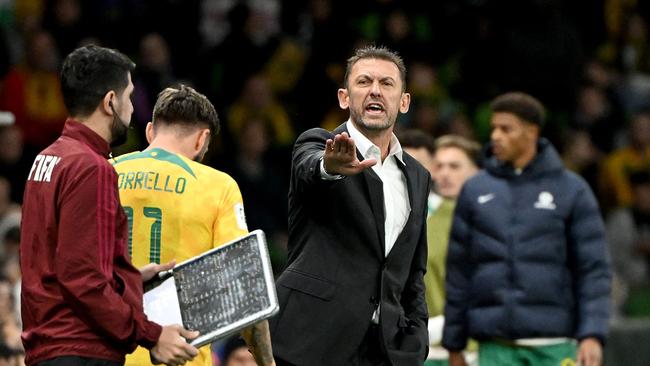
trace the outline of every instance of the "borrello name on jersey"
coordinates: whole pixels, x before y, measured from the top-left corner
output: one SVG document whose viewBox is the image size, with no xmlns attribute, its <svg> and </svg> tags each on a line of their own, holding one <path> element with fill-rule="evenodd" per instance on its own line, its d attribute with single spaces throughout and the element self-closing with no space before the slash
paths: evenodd
<svg viewBox="0 0 650 366">
<path fill-rule="evenodd" d="M 129 253 L 135 266 L 139 267 L 151 262 L 162 263 L 174 260 L 178 263 L 244 235 L 248 232 L 244 212 L 242 198 L 238 185 L 229 175 L 215 169 L 162 149 L 156 148 L 123 155 L 111 161 L 118 175 L 118 185 L 121 203 L 127 215 L 129 227 Z M 135 353 L 127 357 L 127 365 L 150 365 L 149 354 L 143 349 L 138 349 Z M 195 360 L 187 365 L 198 365 L 207 366 L 212 365 L 209 346 L 204 346 Z"/>
</svg>

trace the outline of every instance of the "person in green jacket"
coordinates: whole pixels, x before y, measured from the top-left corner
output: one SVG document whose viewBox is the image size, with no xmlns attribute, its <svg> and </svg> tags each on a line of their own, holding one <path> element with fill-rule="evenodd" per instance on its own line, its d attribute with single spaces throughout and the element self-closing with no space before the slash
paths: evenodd
<svg viewBox="0 0 650 366">
<path fill-rule="evenodd" d="M 443 315 L 445 300 L 445 264 L 447 252 L 448 240 L 456 199 L 465 181 L 478 171 L 477 159 L 479 155 L 480 147 L 478 143 L 457 135 L 444 135 L 434 140 L 431 136 L 416 130 L 402 132 L 400 136 L 400 141 L 404 150 L 414 157 L 430 171 L 435 185 L 435 192 L 430 192 L 428 205 L 429 211 L 427 222 L 428 255 L 427 266 L 427 272 L 424 279 L 425 287 L 425 294 L 429 315 L 429 334 L 430 350 L 426 366 L 442 366 L 447 365 L 448 353 L 440 345 L 444 319 Z M 471 344 L 467 350 L 472 350 L 476 346 Z"/>
</svg>

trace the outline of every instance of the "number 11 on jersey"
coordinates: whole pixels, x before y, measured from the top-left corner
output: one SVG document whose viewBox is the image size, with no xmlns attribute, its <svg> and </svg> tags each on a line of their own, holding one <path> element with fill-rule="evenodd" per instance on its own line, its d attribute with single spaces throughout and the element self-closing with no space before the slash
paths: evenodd
<svg viewBox="0 0 650 366">
<path fill-rule="evenodd" d="M 157 207 L 143 207 L 142 213 L 144 217 L 153 219 L 150 229 L 150 241 L 149 262 L 160 264 L 161 241 L 162 233 L 162 210 Z M 123 208 L 127 217 L 129 230 L 128 243 L 129 256 L 132 258 L 132 240 L 133 234 L 134 212 L 133 208 L 129 206 L 124 206 Z"/>
</svg>

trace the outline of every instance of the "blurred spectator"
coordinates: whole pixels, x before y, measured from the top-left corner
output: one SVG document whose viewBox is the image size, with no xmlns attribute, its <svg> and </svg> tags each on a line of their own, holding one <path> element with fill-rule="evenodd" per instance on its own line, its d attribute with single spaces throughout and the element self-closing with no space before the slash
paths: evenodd
<svg viewBox="0 0 650 366">
<path fill-rule="evenodd" d="M 435 141 L 432 136 L 420 130 L 414 129 L 404 129 L 397 132 L 396 134 L 402 147 L 407 153 L 413 157 L 428 170 L 433 180 L 434 180 L 436 163 L 434 158 L 435 150 Z"/>
<path fill-rule="evenodd" d="M 51 33 L 59 51 L 62 54 L 68 54 L 78 47 L 81 40 L 90 35 L 89 25 L 85 22 L 89 19 L 82 17 L 82 8 L 80 0 L 46 0 L 45 12 L 43 22 L 43 27 Z"/>
<path fill-rule="evenodd" d="M 2 256 L 6 258 L 13 256 L 17 256 L 19 254 L 20 234 L 20 228 L 19 224 L 10 227 L 4 231 L 4 235 L 2 243 L 0 242 L 3 248 L 2 252 Z M 12 276 L 5 275 L 11 280 Z"/>
<path fill-rule="evenodd" d="M 332 131 L 341 124 L 341 122 L 346 120 L 349 116 L 345 113 L 346 111 L 341 109 L 337 106 L 335 107 L 331 107 L 331 109 L 327 111 L 321 122 L 316 126 L 328 130 Z"/>
<path fill-rule="evenodd" d="M 138 31 L 139 37 L 134 37 L 131 29 L 125 28 L 132 32 L 126 36 L 134 41 L 134 53 L 138 49 L 141 37 L 153 32 L 158 33 L 166 40 L 171 58 L 174 74 L 177 78 L 182 79 L 185 84 L 195 85 L 197 80 L 189 81 L 194 77 L 203 78 L 203 75 L 197 75 L 200 53 L 203 48 L 199 22 L 201 15 L 201 0 L 190 0 L 186 1 L 172 0 L 143 0 L 138 1 L 124 1 L 131 9 L 140 7 L 141 13 L 134 16 L 133 23 Z M 117 27 L 125 27 L 118 23 Z M 146 4 L 145 6 L 139 4 Z"/>
<path fill-rule="evenodd" d="M 17 204 L 11 201 L 10 194 L 11 187 L 9 181 L 0 175 L 0 240 L 2 240 L 9 229 L 19 225 L 21 220 L 21 207 Z M 1 246 L 0 248 L 0 255 L 3 254 Z"/>
<path fill-rule="evenodd" d="M 648 26 L 645 19 L 639 13 L 632 13 L 629 17 L 624 25 L 625 29 L 621 52 L 623 70 L 628 73 L 632 73 L 637 72 L 646 74 L 650 73 L 650 45 L 648 42 Z"/>
<path fill-rule="evenodd" d="M 347 36 L 352 32 L 348 19 L 343 18 L 344 13 L 347 9 L 346 4 L 332 0 L 310 0 L 306 3 L 294 0 L 293 6 L 304 8 L 299 16 L 300 21 L 297 37 L 307 49 L 306 61 L 304 74 L 298 82 L 294 95 L 300 118 L 296 121 L 299 125 L 295 126 L 300 130 L 321 126 L 331 126 L 336 127 L 348 116 L 341 113 L 337 100 L 331 93 L 342 85 L 345 70 L 342 63 L 346 58 L 352 46 L 351 37 Z M 324 120 L 329 122 L 318 123 Z M 315 89 L 314 85 L 320 86 Z"/>
<path fill-rule="evenodd" d="M 20 305 L 21 275 L 19 260 L 20 232 L 20 227 L 17 225 L 8 229 L 5 233 L 3 240 L 3 255 L 2 268 L 0 268 L 0 277 L 5 277 L 12 287 L 14 306 L 15 319 L 20 328 L 21 324 L 21 318 L 20 314 L 21 310 Z"/>
<path fill-rule="evenodd" d="M 592 137 L 598 140 L 613 141 L 613 145 L 610 148 L 620 147 L 624 138 L 624 124 L 626 120 L 626 112 L 624 104 L 621 98 L 623 93 L 621 71 L 614 68 L 612 64 L 608 63 L 596 58 L 587 61 L 584 66 L 583 82 L 583 86 L 593 87 L 599 90 L 603 93 L 605 100 L 605 104 L 608 117 L 612 122 L 611 126 L 614 130 L 605 131 L 605 135 L 611 135 L 611 137 L 595 136 L 592 132 Z M 576 127 L 575 121 L 573 121 L 572 126 Z M 576 103 L 582 103 L 579 99 Z M 599 132 L 603 132 L 602 127 Z M 607 153 L 611 151 L 603 151 Z"/>
<path fill-rule="evenodd" d="M 383 44 L 389 48 L 395 50 L 406 60 L 413 60 L 418 56 L 422 56 L 422 49 L 424 46 L 416 36 L 413 27 L 415 26 L 414 22 L 415 14 L 408 14 L 405 5 L 395 2 L 394 6 L 381 18 L 382 27 L 380 30 L 380 38 Z"/>
<path fill-rule="evenodd" d="M 248 78 L 245 83 L 241 94 L 237 100 L 232 104 L 228 112 L 227 126 L 231 134 L 237 138 L 241 135 L 244 123 L 252 117 L 258 118 L 266 123 L 271 132 L 270 139 L 271 146 L 276 147 L 289 147 L 293 142 L 295 135 L 291 121 L 285 108 L 276 98 L 269 84 L 267 77 L 263 74 L 255 74 Z"/>
<path fill-rule="evenodd" d="M 623 81 L 621 88 L 621 99 L 627 112 L 630 113 L 636 113 L 641 109 L 648 108 L 648 101 L 650 97 L 650 46 L 648 42 L 649 36 L 649 31 L 647 21 L 640 13 L 631 12 L 627 17 L 626 21 L 623 26 L 624 31 L 622 35 L 620 44 L 617 49 L 617 56 L 619 60 L 619 66 L 624 74 Z"/>
<path fill-rule="evenodd" d="M 607 155 L 603 163 L 602 170 L 599 179 L 599 187 L 601 202 L 605 211 L 610 208 L 629 206 L 632 202 L 632 194 L 628 178 L 630 172 L 643 169 L 650 171 L 650 111 L 644 111 L 633 116 L 627 132 L 628 144 L 623 147 L 618 149 Z"/>
<path fill-rule="evenodd" d="M 573 128 L 585 130 L 590 134 L 591 139 L 600 152 L 607 153 L 613 149 L 615 140 L 617 136 L 617 132 L 621 130 L 624 124 L 624 120 L 623 116 L 608 99 L 606 91 L 594 85 L 587 85 L 580 88 L 578 92 L 577 108 L 574 119 Z"/>
<path fill-rule="evenodd" d="M 25 144 L 40 150 L 56 139 L 60 133 L 66 116 L 66 112 L 60 88 L 60 81 L 58 71 L 60 61 L 58 51 L 51 36 L 47 31 L 40 30 L 28 36 L 25 62 L 13 68 L 6 77 L 3 88 L 0 92 L 0 109 L 11 111 L 15 115 L 16 125 L 23 133 Z"/>
<path fill-rule="evenodd" d="M 584 64 L 584 77 L 586 82 L 599 88 L 605 90 L 610 90 L 615 87 L 618 77 L 612 67 L 597 59 L 591 59 Z"/>
<path fill-rule="evenodd" d="M 134 123 L 140 137 L 144 138 L 144 130 L 147 123 L 151 121 L 151 113 L 159 92 L 175 83 L 176 79 L 173 73 L 168 44 L 164 38 L 158 33 L 153 32 L 143 36 L 140 42 L 138 65 L 134 77 L 134 95 L 133 99 L 134 109 L 132 124 Z"/>
<path fill-rule="evenodd" d="M 228 166 L 224 168 L 239 185 L 247 214 L 247 221 L 250 229 L 262 229 L 267 235 L 272 262 L 275 272 L 279 273 L 283 267 L 286 260 L 287 221 L 287 197 L 288 177 L 274 160 L 270 148 L 271 138 L 270 125 L 262 119 L 257 117 L 249 117 L 243 124 L 237 139 L 237 152 L 234 158 L 230 157 Z"/>
<path fill-rule="evenodd" d="M 623 304 L 615 304 L 623 307 L 616 309 L 628 316 L 650 316 L 650 173 L 646 170 L 632 172 L 629 177 L 633 198 L 631 207 L 620 208 L 614 211 L 607 217 L 606 226 L 607 234 L 615 272 L 621 280 L 627 294 Z"/>
<path fill-rule="evenodd" d="M 448 97 L 447 91 L 441 84 L 439 80 L 438 74 L 435 68 L 429 64 L 424 62 L 417 61 L 412 63 L 409 68 L 408 79 L 408 87 L 413 98 L 422 98 L 438 104 L 444 102 Z"/>
<path fill-rule="evenodd" d="M 3 324 L 9 319 L 15 318 L 14 313 L 14 305 L 12 287 L 10 282 L 4 277 L 0 277 L 0 320 Z"/>
<path fill-rule="evenodd" d="M 412 102 L 408 113 L 399 120 L 400 124 L 412 128 L 419 129 L 433 136 L 440 135 L 443 127 L 441 123 L 444 117 L 444 109 L 449 107 L 450 101 L 446 90 L 440 83 L 436 69 L 428 63 L 417 61 L 411 64 L 409 69 L 408 78 L 408 87 L 411 90 Z"/>
<path fill-rule="evenodd" d="M 566 167 L 570 170 L 582 176 L 590 186 L 595 193 L 598 189 L 598 175 L 603 154 L 597 149 L 592 141 L 589 133 L 583 130 L 568 130 L 564 136 L 563 147 L 561 157 Z"/>
<path fill-rule="evenodd" d="M 222 43 L 227 36 L 231 31 L 231 26 L 228 20 L 228 13 L 239 0 L 200 0 L 199 25 L 199 32 L 202 38 L 203 47 L 211 48 L 215 47 Z"/>
<path fill-rule="evenodd" d="M 266 64 L 263 71 L 267 78 L 271 89 L 276 96 L 279 103 L 285 107 L 287 114 L 293 117 L 303 108 L 297 104 L 295 94 L 298 84 L 303 77 L 307 59 L 307 48 L 295 39 L 285 36 L 280 39 L 277 47 Z M 290 127 L 295 131 L 293 120 Z M 289 141 L 293 142 L 294 136 Z"/>
<path fill-rule="evenodd" d="M 224 347 L 223 363 L 221 364 L 224 366 L 257 366 L 254 358 L 243 339 L 238 336 L 234 336 L 228 339 Z"/>
<path fill-rule="evenodd" d="M 362 0 L 347 4 L 348 15 L 360 38 L 370 43 L 380 44 L 394 50 L 409 62 L 416 58 L 431 61 L 436 57 L 435 52 L 424 49 L 425 45 L 433 46 L 431 30 L 432 30 L 432 19 L 439 19 L 433 14 L 441 8 L 436 2 L 427 7 L 418 6 L 413 2 L 408 2 L 393 0 Z M 431 8 L 436 9 L 431 12 Z"/>
<path fill-rule="evenodd" d="M 6 361 L 8 365 L 23 365 L 24 351 L 20 336 L 21 332 L 14 309 L 14 296 L 11 283 L 5 279 L 0 278 L 0 362 Z"/>
<path fill-rule="evenodd" d="M 38 31 L 41 27 L 43 17 L 45 8 L 45 0 L 24 0 L 22 1 L 13 1 L 13 13 L 13 19 L 7 21 L 14 26 L 9 29 L 8 35 L 10 40 L 10 45 L 12 57 L 12 64 L 17 64 L 24 60 L 27 38 L 32 34 Z"/>
<path fill-rule="evenodd" d="M 24 352 L 22 351 L 12 349 L 7 346 L 3 344 L 0 344 L 0 366 L 21 366 L 25 365 L 24 360 Z"/>
<path fill-rule="evenodd" d="M 447 123 L 444 130 L 446 134 L 454 135 L 462 137 L 470 141 L 477 141 L 476 133 L 471 121 L 467 115 L 461 112 L 458 112 L 453 114 L 451 118 Z"/>
<path fill-rule="evenodd" d="M 202 65 L 198 68 L 204 76 L 197 76 L 200 83 L 200 89 L 208 91 L 207 95 L 217 102 L 217 110 L 231 103 L 234 97 L 239 95 L 247 79 L 253 74 L 263 70 L 268 61 L 278 47 L 279 21 L 279 4 L 277 0 L 251 0 L 238 2 L 228 13 L 228 21 L 232 29 L 222 43 L 214 48 L 208 49 L 202 57 Z"/>
<path fill-rule="evenodd" d="M 629 18 L 630 13 L 634 12 L 635 5 L 637 5 L 637 1 L 605 1 L 604 8 L 605 17 L 604 22 L 607 32 L 608 41 L 616 41 L 620 40 L 625 32 L 625 28 Z"/>
<path fill-rule="evenodd" d="M 0 278 L 3 278 L 10 285 L 12 294 L 11 299 L 13 303 L 12 305 L 13 317 L 12 321 L 20 328 L 22 327 L 20 302 L 21 286 L 21 275 L 18 251 L 20 237 L 19 228 L 17 226 L 10 229 L 5 236 L 4 241 L 5 243 L 4 248 L 9 254 L 0 261 Z"/>
<path fill-rule="evenodd" d="M 11 195 L 10 196 L 11 201 L 18 203 L 22 203 L 24 187 L 28 173 L 32 165 L 34 153 L 24 151 L 22 132 L 14 125 L 8 126 L 0 126 L 0 177 L 6 178 L 10 184 Z"/>
<path fill-rule="evenodd" d="M 161 27 L 167 24 L 156 10 L 162 8 L 166 1 L 162 0 L 155 1 L 158 8 L 146 5 L 154 1 L 147 0 L 132 1 L 112 0 L 95 0 L 91 2 L 80 0 L 83 21 L 91 28 L 88 33 L 84 32 L 77 45 L 83 43 L 83 38 L 98 38 L 100 44 L 118 48 L 125 53 L 136 54 L 140 37 L 143 33 L 142 28 L 155 20 Z M 176 13 L 177 20 L 174 24 L 177 30 L 181 29 L 182 14 Z"/>
<path fill-rule="evenodd" d="M 407 127 L 420 130 L 432 136 L 438 135 L 441 128 L 438 109 L 433 102 L 424 98 L 414 98 L 408 112 L 407 116 L 399 119 L 400 121 L 404 118 L 408 118 Z"/>
</svg>

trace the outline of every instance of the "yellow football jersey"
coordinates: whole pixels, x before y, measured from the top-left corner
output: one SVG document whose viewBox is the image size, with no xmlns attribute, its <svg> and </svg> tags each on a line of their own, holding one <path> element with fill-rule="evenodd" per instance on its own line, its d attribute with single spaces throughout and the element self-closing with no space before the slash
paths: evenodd
<svg viewBox="0 0 650 366">
<path fill-rule="evenodd" d="M 248 233 L 241 194 L 238 185 L 229 175 L 207 166 L 159 148 L 130 153 L 111 160 L 118 175 L 118 185 L 121 203 L 127 215 L 129 226 L 129 252 L 134 266 L 139 267 L 152 262 L 165 263 L 174 259 L 179 263 Z M 149 351 L 139 347 L 133 354 L 127 356 L 126 365 L 151 365 Z M 209 345 L 201 348 L 200 353 L 189 365 L 206 366 L 213 365 Z"/>
</svg>

